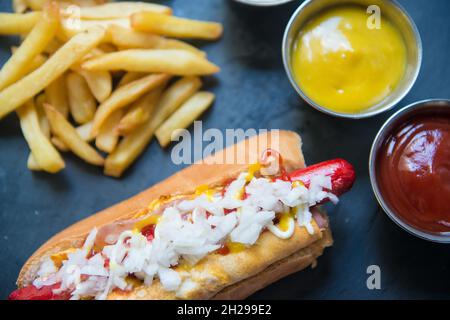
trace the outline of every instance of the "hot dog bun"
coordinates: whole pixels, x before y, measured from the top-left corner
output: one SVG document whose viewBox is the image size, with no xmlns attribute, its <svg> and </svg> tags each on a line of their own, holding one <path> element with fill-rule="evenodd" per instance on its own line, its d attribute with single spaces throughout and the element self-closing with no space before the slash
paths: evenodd
<svg viewBox="0 0 450 320">
<path fill-rule="evenodd" d="M 206 299 L 210 298 L 227 299 L 244 298 L 256 291 L 280 278 L 313 264 L 315 260 L 332 241 L 330 232 L 327 227 L 321 229 L 314 223 L 315 233 L 310 235 L 302 228 L 297 227 L 294 236 L 287 240 L 282 240 L 268 232 L 263 233 L 255 245 L 241 252 L 224 256 L 216 254 L 210 254 L 188 272 L 193 282 L 192 288 L 187 289 L 177 295 L 173 292 L 165 291 L 157 280 L 150 287 L 138 286 L 131 292 L 124 293 L 112 292 L 108 298 L 113 299 L 174 299 L 178 297 L 193 299 Z M 218 162 L 223 163 L 223 159 L 232 159 L 239 155 L 240 164 L 211 164 L 200 163 L 192 165 L 141 193 L 133 197 L 77 223 L 51 238 L 30 257 L 20 272 L 17 283 L 20 288 L 32 282 L 41 262 L 50 255 L 73 247 L 78 247 L 82 245 L 88 233 L 95 227 L 99 228 L 115 221 L 131 218 L 141 209 L 146 207 L 154 200 L 161 196 L 191 193 L 200 185 L 218 185 L 246 170 L 249 164 L 257 162 L 262 152 L 269 147 L 276 149 L 283 156 L 283 164 L 288 172 L 305 167 L 303 155 L 301 149 L 301 139 L 296 133 L 287 131 L 277 131 L 253 137 L 230 147 L 205 160 L 206 163 Z M 245 154 L 245 163 L 241 158 Z"/>
</svg>

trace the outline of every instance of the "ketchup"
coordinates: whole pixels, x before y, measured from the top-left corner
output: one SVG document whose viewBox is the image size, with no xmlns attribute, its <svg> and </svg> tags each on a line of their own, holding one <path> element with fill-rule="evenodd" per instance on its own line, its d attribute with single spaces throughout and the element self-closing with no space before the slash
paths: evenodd
<svg viewBox="0 0 450 320">
<path fill-rule="evenodd" d="M 442 111 L 435 113 L 416 115 L 404 122 L 399 128 L 392 131 L 385 141 L 377 156 L 377 179 L 383 197 L 387 203 L 404 221 L 418 229 L 426 232 L 441 233 L 450 232 L 450 111 Z"/>
</svg>

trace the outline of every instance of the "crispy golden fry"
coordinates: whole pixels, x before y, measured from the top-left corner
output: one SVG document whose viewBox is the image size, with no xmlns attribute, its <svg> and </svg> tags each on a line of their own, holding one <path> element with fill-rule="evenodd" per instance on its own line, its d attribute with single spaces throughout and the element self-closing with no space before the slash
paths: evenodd
<svg viewBox="0 0 450 320">
<path fill-rule="evenodd" d="M 46 2 L 46 0 L 26 0 L 27 3 L 29 7 L 33 10 L 42 10 Z"/>
<path fill-rule="evenodd" d="M 73 72 L 69 72 L 66 78 L 67 89 L 68 93 L 70 112 L 73 118 L 77 123 L 82 124 L 89 122 L 93 119 L 96 111 L 97 102 L 92 94 L 86 81 L 80 74 Z"/>
<path fill-rule="evenodd" d="M 91 136 L 92 126 L 93 126 L 93 122 L 89 122 L 87 123 L 77 127 L 76 130 L 79 135 L 84 141 L 89 142 L 93 141 L 94 140 Z"/>
<path fill-rule="evenodd" d="M 25 0 L 13 0 L 12 5 L 13 7 L 13 11 L 16 13 L 24 13 L 27 9 L 28 6 Z"/>
<path fill-rule="evenodd" d="M 124 137 L 113 153 L 108 156 L 105 162 L 105 168 L 104 173 L 109 176 L 120 177 L 123 173 L 135 160 L 143 151 L 150 141 L 155 131 L 163 122 L 172 113 L 185 101 L 196 92 L 201 85 L 200 79 L 195 77 L 188 77 L 177 81 L 170 88 L 165 91 L 157 105 L 151 118 L 145 123 L 130 134 Z"/>
<path fill-rule="evenodd" d="M 81 68 L 81 64 L 86 61 L 95 57 L 97 57 L 105 54 L 105 52 L 97 47 L 95 48 L 94 48 L 90 51 L 79 61 L 72 66 L 72 69 L 77 68 Z"/>
<path fill-rule="evenodd" d="M 169 7 L 157 4 L 140 2 L 117 2 L 115 3 L 110 3 L 89 7 L 84 7 L 80 8 L 79 13 L 81 19 L 89 20 L 92 19 L 106 19 L 123 18 L 127 18 L 133 14 L 139 12 L 147 12 L 145 11 L 155 12 L 163 14 L 172 14 L 172 9 Z M 73 14 L 73 13 L 69 6 L 64 6 L 61 14 L 64 16 L 69 16 Z"/>
<path fill-rule="evenodd" d="M 61 152 L 68 152 L 69 150 L 69 149 L 64 143 L 64 142 L 57 137 L 55 136 L 54 135 L 51 139 L 52 144 Z"/>
<path fill-rule="evenodd" d="M 122 139 L 115 150 L 106 158 L 105 163 L 104 173 L 109 176 L 116 177 L 120 177 L 123 173 L 135 160 L 144 150 L 151 140 L 155 129 L 155 125 L 151 118 L 145 124 Z"/>
<path fill-rule="evenodd" d="M 75 5 L 82 7 L 90 7 L 106 3 L 114 0 L 65 0 L 63 1 L 69 2 Z"/>
<path fill-rule="evenodd" d="M 39 54 L 28 64 L 24 70 L 24 74 L 19 77 L 21 78 L 29 74 L 34 71 L 40 67 L 46 62 L 47 58 L 47 57 L 42 54 Z"/>
<path fill-rule="evenodd" d="M 45 93 L 42 93 L 35 98 L 35 105 L 39 121 L 40 127 L 45 136 L 49 138 L 50 136 L 50 126 L 44 110 L 44 104 L 48 102 L 47 97 Z"/>
<path fill-rule="evenodd" d="M 48 104 L 44 104 L 45 111 L 51 127 L 52 132 L 75 154 L 85 161 L 94 165 L 101 166 L 104 164 L 104 160 L 100 154 L 85 141 L 80 137 L 76 130 L 55 108 Z"/>
<path fill-rule="evenodd" d="M 105 33 L 104 29 L 98 28 L 94 28 L 85 33 L 79 34 L 68 41 L 64 46 L 48 59 L 46 63 L 33 72 L 7 88 L 0 92 L 0 119 L 23 104 L 28 100 L 33 97 L 66 71 L 73 64 L 79 60 L 84 56 L 101 41 Z"/>
<path fill-rule="evenodd" d="M 37 166 L 48 172 L 53 173 L 59 172 L 60 170 L 64 169 L 65 165 L 63 160 L 60 155 L 40 128 L 38 116 L 33 100 L 29 99 L 22 107 L 17 110 L 17 114 L 19 115 L 21 128 L 25 138 L 30 148 Z"/>
<path fill-rule="evenodd" d="M 124 114 L 124 110 L 120 109 L 112 113 L 107 119 L 104 124 L 101 128 L 99 133 L 96 139 L 95 143 L 98 149 L 103 151 L 109 153 L 113 152 L 119 140 L 119 133 L 117 128 Z"/>
<path fill-rule="evenodd" d="M 155 109 L 155 111 L 152 117 L 155 124 L 155 129 L 158 127 L 172 114 L 188 99 L 199 90 L 202 84 L 201 80 L 197 77 L 184 77 L 172 84 L 162 95 Z"/>
<path fill-rule="evenodd" d="M 154 132 L 162 148 L 168 146 L 172 140 L 172 135 L 175 134 L 178 129 L 183 129 L 187 128 L 204 112 L 210 107 L 213 102 L 215 97 L 212 93 L 203 91 L 195 94 L 187 101 L 174 113 Z"/>
<path fill-rule="evenodd" d="M 62 3 L 66 3 L 79 6 L 82 7 L 89 6 L 93 6 L 107 2 L 107 0 L 55 0 Z M 44 7 L 45 3 L 49 0 L 26 0 L 27 3 L 29 7 L 33 10 L 40 10 Z"/>
<path fill-rule="evenodd" d="M 57 7 L 50 7 L 45 12 L 43 16 L 28 35 L 17 50 L 13 54 L 9 60 L 4 65 L 0 71 L 0 90 L 1 90 L 15 82 L 23 76 L 29 63 L 35 59 L 35 57 L 42 53 L 48 44 L 53 38 L 55 36 L 58 25 Z"/>
<path fill-rule="evenodd" d="M 53 38 L 52 42 L 51 40 L 50 42 L 45 49 L 44 52 L 50 55 L 54 54 L 56 51 L 60 49 L 63 44 L 63 43 L 56 38 Z"/>
<path fill-rule="evenodd" d="M 127 72 L 121 79 L 116 87 L 119 88 L 129 83 L 142 78 L 146 75 L 145 73 L 131 72 Z"/>
<path fill-rule="evenodd" d="M 138 31 L 142 31 L 177 38 L 189 38 L 213 40 L 217 39 L 223 34 L 223 27 L 220 23 L 199 21 L 187 19 L 150 12 L 142 12 L 131 15 L 131 26 Z"/>
<path fill-rule="evenodd" d="M 32 72 L 41 66 L 46 62 L 47 58 L 45 55 L 41 54 L 39 54 L 30 62 L 28 63 L 21 73 L 19 78 L 21 78 Z M 18 48 L 16 47 L 12 47 L 12 53 L 14 53 L 16 52 Z"/>
<path fill-rule="evenodd" d="M 110 53 L 114 52 L 118 50 L 116 46 L 114 44 L 110 43 L 108 43 L 104 42 L 104 43 L 99 44 L 98 49 L 102 51 L 104 53 Z"/>
<path fill-rule="evenodd" d="M 165 38 L 161 36 L 151 34 L 137 31 L 129 28 L 122 27 L 118 25 L 111 25 L 108 29 L 108 38 L 110 42 L 119 47 L 125 49 L 180 49 L 190 51 L 205 58 L 206 53 L 187 43 L 179 40 Z"/>
<path fill-rule="evenodd" d="M 132 82 L 119 88 L 104 102 L 100 105 L 95 115 L 91 136 L 96 137 L 99 133 L 101 128 L 107 119 L 113 112 L 126 106 L 138 99 L 147 92 L 161 85 L 170 79 L 170 76 L 165 74 L 153 74 Z"/>
<path fill-rule="evenodd" d="M 121 26 L 126 28 L 130 28 L 130 23 L 129 19 L 125 18 L 121 18 L 105 20 L 81 20 L 78 18 L 74 17 L 70 18 L 61 19 L 61 31 L 62 32 L 58 33 L 60 39 L 68 39 L 76 35 L 94 27 L 101 27 L 107 29 L 112 25 L 116 25 Z"/>
<path fill-rule="evenodd" d="M 26 34 L 30 32 L 36 24 L 42 17 L 42 12 L 31 12 L 23 14 L 0 13 L 0 35 L 11 35 Z"/>
<path fill-rule="evenodd" d="M 51 83 L 45 88 L 46 98 L 47 96 L 47 102 L 53 106 L 67 119 L 69 112 L 69 101 L 66 83 L 66 78 L 65 73 Z"/>
<path fill-rule="evenodd" d="M 111 74 L 107 71 L 88 71 L 81 68 L 75 68 L 76 72 L 80 74 L 85 80 L 91 92 L 94 96 L 97 101 L 101 103 L 105 101 L 112 93 L 112 78 Z"/>
<path fill-rule="evenodd" d="M 148 121 L 153 113 L 157 103 L 161 95 L 163 89 L 163 85 L 161 87 L 154 90 L 142 97 L 134 103 L 124 117 L 120 121 L 118 126 L 118 130 L 121 135 L 127 135 L 135 130 Z"/>
<path fill-rule="evenodd" d="M 218 67 L 204 58 L 189 51 L 174 49 L 147 49 L 130 49 L 95 57 L 82 64 L 83 68 L 90 70 L 121 70 L 138 72 L 159 73 L 166 73 L 174 75 L 209 75 L 221 71 Z"/>
<path fill-rule="evenodd" d="M 92 129 L 92 121 L 77 127 L 76 130 L 78 134 L 82 139 L 83 140 L 87 142 L 91 142 L 93 140 L 90 136 L 90 133 Z M 64 152 L 69 151 L 68 147 L 66 146 L 62 140 L 55 136 L 51 139 L 52 142 L 59 150 Z"/>
<path fill-rule="evenodd" d="M 27 161 L 27 168 L 32 171 L 42 171 L 41 167 L 39 165 L 34 157 L 32 153 L 30 153 L 28 158 Z"/>
<path fill-rule="evenodd" d="M 41 131 L 49 140 L 51 135 L 50 132 L 50 127 L 43 108 L 43 105 L 46 101 L 46 97 L 45 93 L 42 93 L 35 98 L 35 106 Z M 31 170 L 36 171 L 42 171 L 42 169 L 37 162 L 33 155 L 33 153 L 30 153 L 28 159 L 27 163 L 27 167 Z"/>
</svg>

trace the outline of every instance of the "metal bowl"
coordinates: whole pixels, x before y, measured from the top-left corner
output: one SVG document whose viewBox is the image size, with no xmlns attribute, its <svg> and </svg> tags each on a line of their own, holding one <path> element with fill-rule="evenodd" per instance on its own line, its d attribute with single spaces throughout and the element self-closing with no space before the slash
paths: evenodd
<svg viewBox="0 0 450 320">
<path fill-rule="evenodd" d="M 253 0 L 234 0 L 234 1 L 248 5 L 262 7 L 267 7 L 281 5 L 292 1 L 294 0 L 267 0 L 263 1 Z"/>
<path fill-rule="evenodd" d="M 450 111 L 450 100 L 442 99 L 431 99 L 429 100 L 420 101 L 407 106 L 397 112 L 388 119 L 381 128 L 374 141 L 371 150 L 369 160 L 369 169 L 371 184 L 378 202 L 390 219 L 391 219 L 399 226 L 408 232 L 418 237 L 429 241 L 441 243 L 450 243 L 450 233 L 431 233 L 420 230 L 412 226 L 401 218 L 389 205 L 384 199 L 381 191 L 380 191 L 376 174 L 377 172 L 376 161 L 378 153 L 388 135 L 410 118 L 420 114 L 425 114 L 446 111 Z"/>
<path fill-rule="evenodd" d="M 316 109 L 327 114 L 338 117 L 357 119 L 370 117 L 392 109 L 395 105 L 403 99 L 410 90 L 417 79 L 421 65 L 422 57 L 422 44 L 419 32 L 415 24 L 412 19 L 402 6 L 393 0 L 307 0 L 294 12 L 285 30 L 282 46 L 282 53 L 285 70 L 292 85 L 301 97 L 309 104 Z M 375 5 L 380 7 L 382 16 L 386 17 L 390 21 L 397 27 L 404 38 L 407 51 L 407 67 L 404 75 L 397 87 L 391 94 L 382 101 L 363 112 L 357 113 L 344 113 L 336 112 L 316 103 L 306 95 L 294 79 L 291 63 L 292 50 L 293 44 L 301 28 L 313 17 L 318 13 L 333 6 L 344 5 L 346 4 L 366 6 Z"/>
</svg>

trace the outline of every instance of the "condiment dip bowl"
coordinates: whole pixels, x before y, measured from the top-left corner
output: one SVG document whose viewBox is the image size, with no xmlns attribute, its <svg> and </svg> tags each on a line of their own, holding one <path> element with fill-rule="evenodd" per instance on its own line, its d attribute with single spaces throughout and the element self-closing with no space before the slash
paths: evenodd
<svg viewBox="0 0 450 320">
<path fill-rule="evenodd" d="M 294 12 L 285 30 L 282 46 L 282 53 L 285 70 L 292 85 L 299 95 L 310 105 L 321 112 L 338 117 L 357 119 L 370 117 L 392 109 L 410 91 L 418 76 L 422 59 L 422 43 L 417 27 L 405 9 L 393 0 L 307 0 Z M 370 24 L 371 12 L 378 15 L 380 21 L 376 27 Z M 352 11 L 351 7 L 358 8 L 357 15 Z M 340 23 L 334 23 L 340 18 Z M 394 63 L 396 68 L 391 67 Z"/>
<path fill-rule="evenodd" d="M 420 238 L 439 243 L 450 243 L 450 100 L 422 100 L 400 110 L 388 119 L 382 127 L 374 140 L 370 154 L 369 165 L 370 178 L 373 190 L 380 205 L 389 217 L 399 226 L 410 233 Z"/>
</svg>

